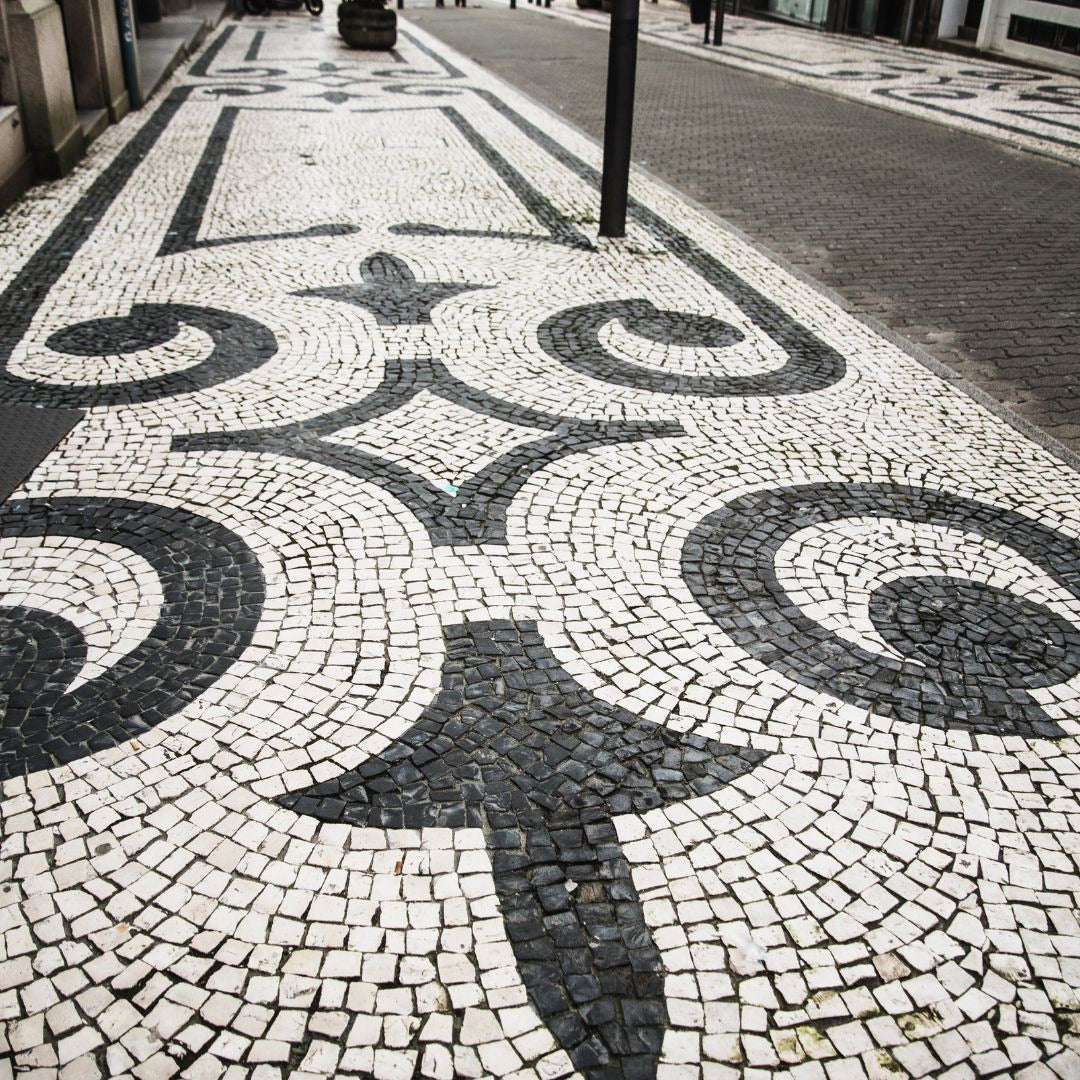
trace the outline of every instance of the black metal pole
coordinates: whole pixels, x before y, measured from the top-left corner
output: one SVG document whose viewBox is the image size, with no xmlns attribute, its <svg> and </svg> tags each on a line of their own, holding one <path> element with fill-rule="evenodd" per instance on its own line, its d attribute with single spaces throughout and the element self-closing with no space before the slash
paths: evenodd
<svg viewBox="0 0 1080 1080">
<path fill-rule="evenodd" d="M 613 0 L 609 38 L 609 51 L 599 235 L 605 237 L 623 237 L 625 233 L 634 103 L 639 12 L 639 0 Z"/>
<path fill-rule="evenodd" d="M 116 8 L 122 66 L 124 74 L 125 86 L 128 92 L 130 110 L 138 110 L 143 105 L 141 77 L 135 41 L 135 32 L 129 0 L 116 0 Z"/>
<path fill-rule="evenodd" d="M 717 7 L 713 38 L 713 44 L 717 46 L 722 45 L 723 37 L 724 20 L 726 8 L 726 0 L 717 0 Z"/>
<path fill-rule="evenodd" d="M 705 16 L 704 37 L 703 44 L 708 45 L 710 36 L 711 14 L 711 8 L 712 0 L 706 0 L 705 5 Z"/>
</svg>

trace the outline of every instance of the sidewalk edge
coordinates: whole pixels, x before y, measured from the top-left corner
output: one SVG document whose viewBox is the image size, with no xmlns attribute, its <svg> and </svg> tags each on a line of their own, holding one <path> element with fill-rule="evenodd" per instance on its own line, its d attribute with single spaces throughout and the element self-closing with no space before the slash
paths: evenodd
<svg viewBox="0 0 1080 1080">
<path fill-rule="evenodd" d="M 668 193 L 680 198 L 704 217 L 729 232 L 756 251 L 770 259 L 788 274 L 817 291 L 833 304 L 918 362 L 932 373 L 959 390 L 1020 433 L 1056 456 L 1076 471 L 1080 471 L 1080 455 L 945 364 L 871 315 L 864 312 L 834 290 L 728 221 L 660 178 L 644 167 L 634 164 L 633 168 Z"/>
</svg>

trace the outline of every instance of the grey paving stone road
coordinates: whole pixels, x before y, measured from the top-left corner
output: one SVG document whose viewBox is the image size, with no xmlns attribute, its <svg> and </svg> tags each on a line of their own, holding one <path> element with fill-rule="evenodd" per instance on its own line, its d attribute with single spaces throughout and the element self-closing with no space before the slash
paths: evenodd
<svg viewBox="0 0 1080 1080">
<path fill-rule="evenodd" d="M 641 45 L 634 151 L 635 160 L 842 295 L 853 307 L 879 319 L 1075 451 L 1080 447 L 1080 169 L 976 136 L 761 76 L 719 66 L 667 48 Z M 464 9 L 411 8 L 408 17 L 596 137 L 602 135 L 606 36 L 525 8 L 512 12 L 502 6 Z"/>
</svg>

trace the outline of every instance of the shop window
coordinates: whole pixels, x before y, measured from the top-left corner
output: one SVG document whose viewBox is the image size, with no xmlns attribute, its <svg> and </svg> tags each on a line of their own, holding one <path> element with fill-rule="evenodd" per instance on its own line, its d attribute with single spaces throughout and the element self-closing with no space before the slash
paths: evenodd
<svg viewBox="0 0 1080 1080">
<path fill-rule="evenodd" d="M 1057 51 L 1080 55 L 1080 27 L 1072 27 L 1016 15 L 1012 15 L 1009 26 L 1008 39 L 1015 41 Z"/>
<path fill-rule="evenodd" d="M 757 11 L 788 21 L 817 26 L 824 25 L 826 13 L 826 0 L 750 0 L 743 5 L 747 9 Z"/>
</svg>

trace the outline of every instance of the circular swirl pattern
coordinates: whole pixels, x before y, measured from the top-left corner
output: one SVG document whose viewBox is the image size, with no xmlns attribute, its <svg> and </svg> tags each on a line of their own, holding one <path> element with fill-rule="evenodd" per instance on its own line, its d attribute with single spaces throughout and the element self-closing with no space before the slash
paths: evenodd
<svg viewBox="0 0 1080 1080">
<path fill-rule="evenodd" d="M 142 733 L 183 708 L 222 676 L 250 643 L 260 617 L 265 590 L 261 568 L 247 545 L 234 533 L 206 517 L 181 509 L 121 499 L 56 498 L 27 501 L 0 517 L 0 537 L 62 537 L 94 542 L 103 539 L 136 552 L 155 570 L 161 583 L 162 604 L 149 634 L 104 673 L 76 685 L 72 681 L 87 659 L 87 641 L 78 627 L 55 613 L 20 605 L 0 609 L 0 691 L 8 703 L 0 730 L 0 779 L 72 761 Z"/>
<path fill-rule="evenodd" d="M 777 578 L 775 563 L 779 548 L 798 531 L 847 517 L 900 519 L 973 534 L 1013 550 L 1041 566 L 1063 589 L 1080 599 L 1080 543 L 1015 512 L 962 497 L 900 485 L 823 483 L 750 492 L 712 513 L 692 531 L 683 549 L 682 572 L 691 592 L 711 618 L 752 657 L 798 683 L 885 716 L 936 727 L 1051 737 L 1065 734 L 1027 691 L 1064 682 L 1080 672 L 1080 630 L 1043 605 L 996 587 L 943 574 L 901 577 L 878 586 L 870 598 L 870 617 L 878 633 L 900 658 L 872 652 L 820 625 L 799 607 Z"/>
<path fill-rule="evenodd" d="M 110 406 L 147 402 L 212 386 L 257 368 L 273 357 L 279 348 L 274 334 L 264 325 L 247 316 L 208 307 L 183 304 L 135 304 L 127 316 L 100 318 L 73 324 L 51 334 L 46 343 L 50 349 L 76 356 L 105 356 L 122 355 L 159 348 L 176 338 L 183 322 L 204 332 L 214 341 L 211 353 L 199 362 L 170 373 L 126 380 L 105 381 L 88 385 L 55 386 L 6 370 L 0 373 L 0 388 L 14 400 L 26 400 L 29 391 L 31 403 L 67 407 Z"/>
<path fill-rule="evenodd" d="M 645 299 L 589 303 L 561 311 L 544 320 L 538 328 L 539 345 L 550 355 L 573 370 L 602 381 L 659 393 L 713 398 L 719 397 L 800 394 L 820 390 L 838 381 L 845 373 L 845 363 L 837 354 L 816 339 L 809 345 L 794 333 L 778 331 L 770 335 L 788 354 L 787 362 L 776 369 L 752 375 L 696 375 L 653 369 L 620 359 L 604 348 L 600 340 L 601 329 L 617 318 L 629 332 L 653 341 L 690 348 L 724 349 L 743 342 L 745 335 L 737 328 L 714 317 L 657 308 Z"/>
<path fill-rule="evenodd" d="M 943 680 L 954 680 L 963 687 L 963 664 L 973 658 L 990 677 L 1003 679 L 1007 685 L 1044 686 L 1066 682 L 1080 671 L 1080 631 L 1047 607 L 988 584 L 943 575 L 939 577 L 905 578 L 884 583 L 871 595 L 869 614 L 881 637 L 900 653 L 938 673 Z"/>
</svg>

